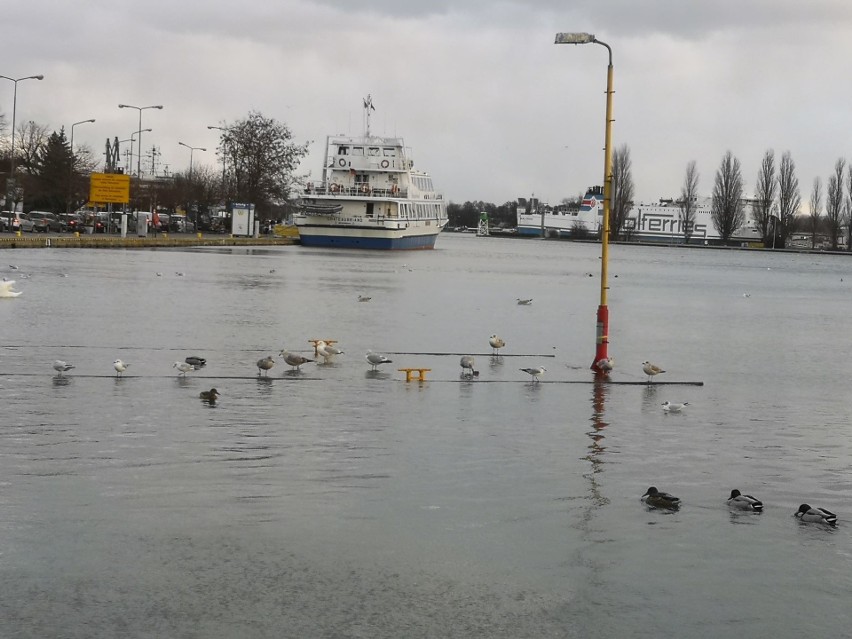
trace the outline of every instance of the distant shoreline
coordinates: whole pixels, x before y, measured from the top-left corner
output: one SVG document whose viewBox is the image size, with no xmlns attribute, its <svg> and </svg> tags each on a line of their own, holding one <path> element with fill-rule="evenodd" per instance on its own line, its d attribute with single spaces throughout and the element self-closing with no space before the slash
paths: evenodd
<svg viewBox="0 0 852 639">
<path fill-rule="evenodd" d="M 172 248 L 202 246 L 282 246 L 299 244 L 298 237 L 265 236 L 257 237 L 235 237 L 228 235 L 191 235 L 161 234 L 144 237 L 123 237 L 108 235 L 30 235 L 20 236 L 5 234 L 0 236 L 0 249 L 69 248 L 95 248 L 114 249 L 125 248 L 129 249 L 142 248 Z"/>
</svg>

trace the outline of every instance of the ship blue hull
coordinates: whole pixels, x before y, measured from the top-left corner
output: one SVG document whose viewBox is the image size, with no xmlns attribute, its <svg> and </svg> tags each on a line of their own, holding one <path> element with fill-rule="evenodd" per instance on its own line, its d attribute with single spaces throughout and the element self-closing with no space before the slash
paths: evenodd
<svg viewBox="0 0 852 639">
<path fill-rule="evenodd" d="M 302 245 L 310 247 L 341 248 L 369 249 L 374 250 L 404 250 L 433 249 L 437 238 L 437 234 L 408 236 L 409 237 L 378 237 L 319 235 L 315 235 L 300 229 L 300 240 Z"/>
</svg>

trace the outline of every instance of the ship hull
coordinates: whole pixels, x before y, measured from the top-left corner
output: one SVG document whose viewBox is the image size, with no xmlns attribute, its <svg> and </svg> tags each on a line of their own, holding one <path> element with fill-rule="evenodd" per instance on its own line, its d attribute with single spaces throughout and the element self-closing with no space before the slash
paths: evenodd
<svg viewBox="0 0 852 639">
<path fill-rule="evenodd" d="M 299 227 L 300 242 L 303 246 L 312 247 L 343 248 L 377 250 L 410 250 L 433 249 L 440 229 L 431 230 L 427 233 L 405 234 L 401 232 L 391 232 L 384 230 L 379 231 L 367 228 L 332 228 L 325 226 L 313 226 L 309 224 L 304 224 Z"/>
</svg>

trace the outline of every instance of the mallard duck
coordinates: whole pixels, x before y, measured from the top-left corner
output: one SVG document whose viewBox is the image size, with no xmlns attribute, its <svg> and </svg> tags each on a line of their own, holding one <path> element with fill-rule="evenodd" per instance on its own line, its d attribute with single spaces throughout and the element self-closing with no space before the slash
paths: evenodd
<svg viewBox="0 0 852 639">
<path fill-rule="evenodd" d="M 660 367 L 653 364 L 648 361 L 643 361 L 643 370 L 646 375 L 648 375 L 648 383 L 650 383 L 652 377 L 662 373 L 667 372 Z"/>
<path fill-rule="evenodd" d="M 220 394 L 216 388 L 212 388 L 208 391 L 202 391 L 199 395 L 200 399 L 207 402 L 211 403 L 215 403 Z"/>
<path fill-rule="evenodd" d="M 657 508 L 675 510 L 679 508 L 680 504 L 680 499 L 666 492 L 660 492 L 657 488 L 652 486 L 646 492 L 641 498 L 642 501 L 652 508 Z"/>
<path fill-rule="evenodd" d="M 505 341 L 501 338 L 495 334 L 492 334 L 489 339 L 489 343 L 493 350 L 493 355 L 499 355 L 499 350 L 505 347 Z"/>
<path fill-rule="evenodd" d="M 185 358 L 185 363 L 193 366 L 196 370 L 203 368 L 206 364 L 206 359 L 201 357 L 195 356 L 189 356 Z"/>
<path fill-rule="evenodd" d="M 736 509 L 757 512 L 762 512 L 763 508 L 763 505 L 761 501 L 750 495 L 743 495 L 738 489 L 733 489 L 727 501 L 729 507 Z"/>
<path fill-rule="evenodd" d="M 812 523 L 819 523 L 834 527 L 837 525 L 837 517 L 834 513 L 822 508 L 813 508 L 807 504 L 802 504 L 794 515 L 802 521 Z"/>
</svg>

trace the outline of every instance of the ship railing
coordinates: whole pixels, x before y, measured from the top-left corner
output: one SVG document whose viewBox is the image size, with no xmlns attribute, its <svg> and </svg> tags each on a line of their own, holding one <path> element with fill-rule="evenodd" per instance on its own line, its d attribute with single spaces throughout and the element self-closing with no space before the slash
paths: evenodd
<svg viewBox="0 0 852 639">
<path fill-rule="evenodd" d="M 408 194 L 407 189 L 381 188 L 372 188 L 365 185 L 349 185 L 329 184 L 325 183 L 317 184 L 307 183 L 303 193 L 307 196 L 312 196 L 316 195 L 346 197 L 346 198 L 357 197 L 386 198 L 407 198 Z"/>
</svg>

